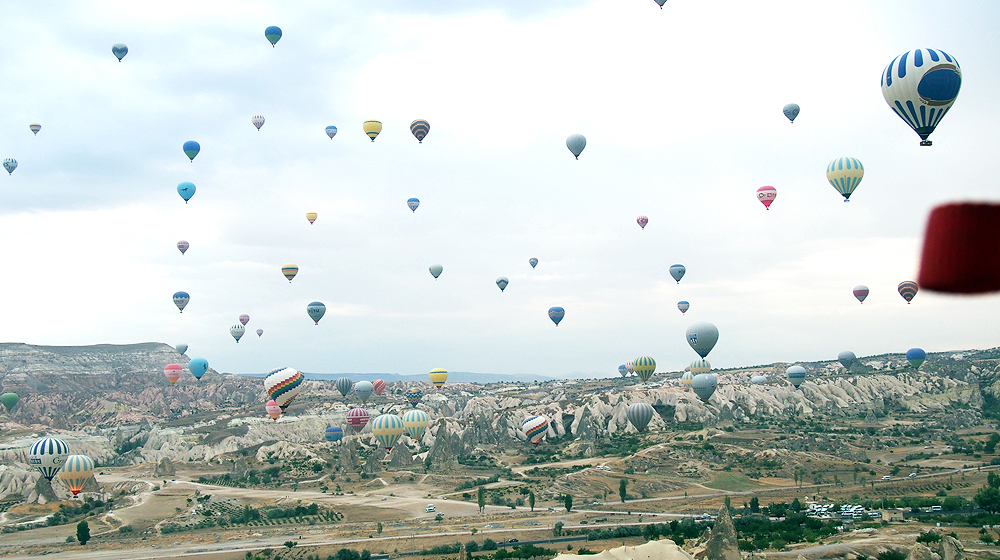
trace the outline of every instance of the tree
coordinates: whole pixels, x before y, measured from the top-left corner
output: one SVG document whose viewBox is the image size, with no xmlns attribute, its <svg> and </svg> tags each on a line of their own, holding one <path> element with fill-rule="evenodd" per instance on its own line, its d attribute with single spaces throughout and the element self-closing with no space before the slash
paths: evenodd
<svg viewBox="0 0 1000 560">
<path fill-rule="evenodd" d="M 750 499 L 749 505 L 749 509 L 751 513 L 760 513 L 759 499 L 755 496 Z"/>
<path fill-rule="evenodd" d="M 465 547 L 467 552 L 471 553 L 476 552 L 479 550 L 479 546 L 477 542 L 475 540 L 471 540 L 466 543 Z"/>
<path fill-rule="evenodd" d="M 535 505 L 535 495 L 533 491 L 529 491 L 529 505 L 532 513 Z"/>
<path fill-rule="evenodd" d="M 485 491 L 483 487 L 479 485 L 477 492 L 477 497 L 478 505 L 480 513 L 483 513 L 485 508 L 486 503 L 485 498 Z"/>
<path fill-rule="evenodd" d="M 86 520 L 82 520 L 77 526 L 76 531 L 76 537 L 81 545 L 85 545 L 89 541 L 91 537 L 90 532 L 89 525 Z"/>
<path fill-rule="evenodd" d="M 980 489 L 973 498 L 977 505 L 991 514 L 1000 511 L 1000 489 L 990 486 L 988 481 L 988 484 Z"/>
<path fill-rule="evenodd" d="M 377 524 L 377 533 L 380 534 L 383 532 L 383 524 L 380 520 Z"/>
<path fill-rule="evenodd" d="M 801 502 L 797 499 L 799 498 L 795 498 L 791 504 L 790 503 L 789 509 L 795 513 L 797 513 L 801 511 L 802 507 Z"/>
<path fill-rule="evenodd" d="M 560 521 L 561 522 L 556 522 L 553 529 L 553 536 L 555 537 L 559 537 L 562 535 L 562 531 L 564 524 Z"/>
<path fill-rule="evenodd" d="M 726 495 L 724 499 L 724 505 L 727 510 L 731 513 L 732 513 L 731 501 L 730 496 Z"/>
<path fill-rule="evenodd" d="M 987 485 L 992 488 L 1000 488 L 1000 475 L 997 474 L 996 471 L 992 471 L 988 474 L 987 481 Z"/>
<path fill-rule="evenodd" d="M 283 545 L 290 550 L 295 546 L 296 546 L 296 542 L 294 541 L 289 540 L 284 542 Z"/>
<path fill-rule="evenodd" d="M 565 508 L 567 512 L 571 511 L 572 507 L 573 500 L 571 495 L 567 494 L 566 494 L 564 498 L 564 502 Z"/>
<path fill-rule="evenodd" d="M 493 540 L 489 538 L 485 538 L 483 543 L 482 550 L 487 551 L 497 550 L 497 543 Z"/>
<path fill-rule="evenodd" d="M 619 486 L 619 493 L 622 503 L 626 503 L 627 493 L 627 488 L 628 482 L 627 478 L 621 478 Z"/>
</svg>

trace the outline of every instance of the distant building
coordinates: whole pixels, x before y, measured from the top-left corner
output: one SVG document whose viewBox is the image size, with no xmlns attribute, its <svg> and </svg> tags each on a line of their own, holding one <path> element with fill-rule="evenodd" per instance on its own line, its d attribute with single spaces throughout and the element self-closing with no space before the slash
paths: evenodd
<svg viewBox="0 0 1000 560">
<path fill-rule="evenodd" d="M 888 522 L 900 522 L 904 521 L 904 510 L 900 509 L 880 509 L 879 511 L 881 514 L 882 520 Z"/>
</svg>

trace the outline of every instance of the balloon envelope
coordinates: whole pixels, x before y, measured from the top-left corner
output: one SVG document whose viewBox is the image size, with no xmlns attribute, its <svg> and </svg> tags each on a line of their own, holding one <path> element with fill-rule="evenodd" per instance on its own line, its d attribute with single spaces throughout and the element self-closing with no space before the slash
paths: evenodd
<svg viewBox="0 0 1000 560">
<path fill-rule="evenodd" d="M 535 268 L 538 263 L 538 259 L 536 258 L 531 258 L 529 259 L 529 263 L 533 269 L 534 268 Z"/>
<path fill-rule="evenodd" d="M 855 361 L 857 356 L 851 351 L 843 351 L 838 354 L 838 360 L 845 368 L 850 369 Z"/>
<path fill-rule="evenodd" d="M 767 376 L 761 375 L 756 375 L 751 378 L 751 383 L 754 384 L 766 384 L 768 380 Z"/>
<path fill-rule="evenodd" d="M 336 126 L 335 126 L 330 125 L 325 128 L 325 132 L 331 140 L 332 140 L 337 133 L 338 130 Z"/>
<path fill-rule="evenodd" d="M 410 198 L 406 201 L 408 206 L 411 211 L 415 213 L 415 211 L 419 206 L 420 202 L 419 199 L 415 198 Z"/>
<path fill-rule="evenodd" d="M 757 191 L 757 199 L 768 209 L 776 197 L 776 189 L 772 186 L 762 186 Z"/>
<path fill-rule="evenodd" d="M 927 139 L 954 103 L 961 88 L 962 76 L 958 61 L 943 51 L 936 49 L 916 49 L 897 56 L 882 73 L 881 84 L 884 99 L 893 111 L 921 137 L 921 145 L 932 145 Z"/>
<path fill-rule="evenodd" d="M 422 143 L 422 140 L 425 138 L 429 131 L 429 122 L 422 119 L 418 119 L 411 122 L 410 128 L 411 132 L 418 141 L 418 143 Z"/>
<path fill-rule="evenodd" d="M 829 162 L 826 173 L 829 182 L 844 198 L 846 203 L 848 200 L 861 181 L 864 175 L 864 168 L 860 161 L 855 158 L 849 157 L 842 157 Z"/>
<path fill-rule="evenodd" d="M 236 323 L 230 327 L 230 334 L 236 340 L 237 344 L 244 334 L 245 332 L 245 326 L 239 323 Z"/>
<path fill-rule="evenodd" d="M 655 371 L 656 365 L 655 361 L 653 358 L 646 356 L 642 356 L 633 360 L 633 367 L 634 371 L 642 381 L 644 383 L 648 381 Z"/>
<path fill-rule="evenodd" d="M 373 388 L 377 396 L 381 396 L 386 388 L 387 384 L 383 379 L 378 379 L 373 382 Z"/>
<path fill-rule="evenodd" d="M 194 358 L 189 361 L 188 366 L 190 372 L 199 380 L 200 380 L 207 371 L 209 367 L 207 360 L 200 358 Z"/>
<path fill-rule="evenodd" d="M 709 400 L 716 390 L 718 383 L 716 377 L 710 373 L 694 375 L 691 386 L 696 395 L 704 402 L 708 402 Z"/>
<path fill-rule="evenodd" d="M 681 314 L 685 314 L 686 312 L 690 307 L 690 306 L 689 302 L 685 301 L 680 301 L 677 305 L 678 309 L 683 313 Z"/>
<path fill-rule="evenodd" d="M 443 266 L 436 264 L 429 267 L 429 271 L 432 276 L 436 279 L 440 276 L 443 271 Z"/>
<path fill-rule="evenodd" d="M 670 266 L 669 271 L 670 276 L 674 278 L 677 283 L 682 279 L 686 272 L 684 265 L 679 264 L 675 264 Z"/>
<path fill-rule="evenodd" d="M 333 426 L 331 427 L 327 427 L 325 431 L 325 436 L 326 440 L 331 442 L 335 442 L 339 441 L 343 439 L 344 433 L 343 429 L 337 426 Z"/>
<path fill-rule="evenodd" d="M 915 368 L 919 368 L 923 364 L 926 359 L 926 352 L 919 348 L 912 348 L 906 352 L 906 358 L 911 366 Z"/>
<path fill-rule="evenodd" d="M 866 299 L 869 294 L 869 290 L 867 286 L 862 285 L 854 286 L 853 293 L 854 297 L 861 303 Z"/>
<path fill-rule="evenodd" d="M 241 314 L 239 317 L 239 322 L 243 325 L 245 326 L 250 320 L 250 316 L 247 314 Z"/>
<path fill-rule="evenodd" d="M 315 212 L 307 212 L 306 215 L 307 221 L 311 224 L 315 222 L 318 216 L 319 215 Z"/>
<path fill-rule="evenodd" d="M 200 144 L 195 141 L 187 141 L 183 144 L 182 148 L 184 152 L 189 158 L 193 163 L 193 159 L 197 156 L 200 151 Z"/>
<path fill-rule="evenodd" d="M 619 372 L 622 377 L 626 377 L 629 373 L 628 369 L 626 365 L 623 364 L 618 367 Z"/>
<path fill-rule="evenodd" d="M 352 390 L 354 384 L 350 378 L 346 377 L 340 377 L 335 382 L 335 386 L 339 393 L 340 392 L 342 396 L 346 398 L 347 394 Z"/>
<path fill-rule="evenodd" d="M 256 328 L 256 334 L 259 336 L 257 337 L 261 337 L 264 331 L 262 328 L 258 328 L 257 330 Z"/>
<path fill-rule="evenodd" d="M 291 282 L 293 278 L 297 275 L 299 269 L 294 263 L 288 263 L 282 266 L 281 271 L 288 281 Z"/>
<path fill-rule="evenodd" d="M 918 291 L 918 286 L 916 282 L 912 281 L 903 281 L 898 286 L 898 292 L 905 301 L 909 304 Z"/>
<path fill-rule="evenodd" d="M 696 360 L 692 361 L 688 368 L 689 371 L 693 374 L 698 374 L 707 373 L 711 371 L 711 364 L 703 358 Z"/>
<path fill-rule="evenodd" d="M 631 360 L 625 363 L 627 369 L 630 374 L 634 373 L 634 364 Z"/>
<path fill-rule="evenodd" d="M 361 399 L 363 403 L 366 403 L 368 399 L 374 392 L 374 386 L 370 381 L 362 380 L 355 383 L 353 387 L 354 392 Z"/>
<path fill-rule="evenodd" d="M 575 157 L 576 160 L 584 149 L 586 145 L 586 139 L 583 135 L 577 134 L 573 134 L 568 137 L 566 141 L 567 147 Z"/>
<path fill-rule="evenodd" d="M 390 450 L 396 443 L 404 431 L 403 420 L 398 416 L 394 414 L 383 414 L 375 418 L 372 424 L 372 432 L 377 442 L 387 450 Z"/>
<path fill-rule="evenodd" d="M 261 115 L 256 115 L 251 118 L 252 124 L 257 128 L 258 132 L 265 122 L 265 118 Z"/>
<path fill-rule="evenodd" d="M 4 169 L 8 171 L 10 176 L 13 172 L 17 168 L 18 164 L 16 160 L 12 158 L 8 158 L 4 160 L 3 165 Z"/>
<path fill-rule="evenodd" d="M 185 254 L 188 249 L 189 249 L 190 245 L 187 241 L 183 240 L 177 242 L 177 246 L 178 250 L 183 254 L 181 255 Z"/>
<path fill-rule="evenodd" d="M 112 52 L 120 62 L 128 52 L 128 46 L 122 43 L 117 43 L 112 45 Z"/>
<path fill-rule="evenodd" d="M 354 408 L 347 413 L 346 417 L 348 424 L 355 433 L 360 433 L 367 424 L 371 414 L 366 410 L 362 408 Z"/>
<path fill-rule="evenodd" d="M 57 473 L 64 463 L 66 458 L 69 454 L 69 448 L 66 443 L 59 439 L 55 438 L 43 438 L 34 442 L 29 449 L 28 457 L 30 465 L 35 467 L 47 480 L 51 480 Z"/>
<path fill-rule="evenodd" d="M 38 123 L 30 123 L 29 128 L 33 133 L 35 136 L 40 131 L 41 127 L 42 126 Z"/>
<path fill-rule="evenodd" d="M 193 197 L 196 191 L 196 187 L 193 183 L 189 182 L 183 182 L 177 185 L 177 191 L 178 193 L 186 203 Z"/>
<path fill-rule="evenodd" d="M 175 346 L 176 351 L 181 354 L 184 354 L 188 348 L 188 344 L 184 343 L 180 343 Z"/>
<path fill-rule="evenodd" d="M 190 297 L 188 293 L 183 291 L 178 291 L 173 294 L 172 299 L 174 304 L 180 311 L 182 313 L 184 308 L 186 307 L 190 300 Z"/>
<path fill-rule="evenodd" d="M 565 315 L 565 310 L 561 307 L 551 307 L 548 311 L 549 318 L 558 326 L 561 321 Z"/>
<path fill-rule="evenodd" d="M 94 461 L 85 455 L 69 455 L 66 459 L 62 466 L 58 472 L 58 476 L 67 486 L 75 497 L 81 492 L 88 481 L 93 478 Z"/>
<path fill-rule="evenodd" d="M 501 289 L 502 293 L 508 285 L 508 279 L 505 277 L 499 277 L 496 281 L 497 286 Z"/>
<path fill-rule="evenodd" d="M 164 374 L 171 384 L 174 385 L 181 376 L 183 369 L 182 365 L 175 363 L 166 365 L 164 369 Z"/>
<path fill-rule="evenodd" d="M 706 358 L 718 341 L 719 336 L 719 332 L 716 326 L 710 323 L 704 322 L 699 322 L 690 326 L 686 331 L 686 337 L 689 344 L 702 358 Z"/>
<path fill-rule="evenodd" d="M 640 215 L 636 220 L 638 225 L 644 230 L 645 225 L 647 225 L 649 220 L 648 221 L 648 217 L 644 215 Z"/>
<path fill-rule="evenodd" d="M 790 383 L 796 388 L 800 387 L 806 376 L 806 370 L 802 366 L 794 365 L 786 369 L 786 376 Z"/>
<path fill-rule="evenodd" d="M 423 397 L 423 392 L 421 389 L 414 387 L 410 387 L 404 394 L 404 398 L 415 408 Z"/>
<path fill-rule="evenodd" d="M 439 388 L 443 386 L 447 380 L 448 376 L 448 372 L 442 368 L 435 368 L 430 371 L 429 374 L 430 381 L 434 384 L 434 386 Z"/>
<path fill-rule="evenodd" d="M 4 392 L 0 397 L 0 402 L 9 414 L 14 407 L 15 407 L 19 400 L 18 394 L 14 392 Z"/>
<path fill-rule="evenodd" d="M 363 123 L 363 128 L 364 132 L 368 135 L 373 143 L 382 129 L 382 123 L 377 120 L 368 120 Z"/>
<path fill-rule="evenodd" d="M 548 420 L 543 416 L 537 415 L 529 418 L 523 421 L 521 427 L 523 433 L 531 443 L 537 445 L 544 437 L 546 433 L 548 425 Z"/>
<path fill-rule="evenodd" d="M 783 108 L 783 113 L 789 120 L 793 122 L 798 115 L 800 111 L 800 107 L 795 103 L 786 104 Z"/>
<path fill-rule="evenodd" d="M 265 409 L 267 413 L 271 418 L 271 419 L 276 421 L 282 413 L 282 409 L 275 400 L 272 399 L 267 401 L 265 405 Z"/>
<path fill-rule="evenodd" d="M 280 28 L 276 26 L 270 26 L 265 29 L 265 36 L 272 45 L 272 47 L 279 41 L 282 36 L 282 32 Z"/>
<path fill-rule="evenodd" d="M 653 417 L 654 411 L 653 407 L 647 403 L 635 403 L 628 405 L 626 411 L 626 415 L 628 420 L 636 429 L 640 433 L 644 431 L 646 427 Z"/>
<path fill-rule="evenodd" d="M 691 371 L 685 371 L 682 375 L 680 379 L 682 385 L 687 387 L 691 387 L 693 381 L 694 375 Z"/>
<path fill-rule="evenodd" d="M 264 388 L 268 396 L 284 411 L 290 404 L 304 389 L 304 385 L 305 377 L 303 373 L 289 367 L 279 368 L 270 371 L 263 381 Z"/>
<path fill-rule="evenodd" d="M 325 315 L 326 309 L 325 305 L 322 302 L 315 301 L 308 304 L 306 310 L 309 317 L 318 325 L 319 320 Z"/>
<path fill-rule="evenodd" d="M 406 434 L 414 440 L 418 440 L 421 438 L 429 424 L 429 417 L 424 411 L 418 410 L 408 410 L 402 417 L 403 424 Z"/>
</svg>

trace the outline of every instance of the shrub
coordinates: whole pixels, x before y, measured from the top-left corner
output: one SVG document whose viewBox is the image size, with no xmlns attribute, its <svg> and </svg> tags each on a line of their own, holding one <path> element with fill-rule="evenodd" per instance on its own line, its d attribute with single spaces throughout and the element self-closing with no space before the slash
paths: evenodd
<svg viewBox="0 0 1000 560">
<path fill-rule="evenodd" d="M 933 532 L 923 532 L 916 538 L 916 542 L 923 543 L 936 543 L 941 541 L 941 535 L 937 533 Z"/>
</svg>

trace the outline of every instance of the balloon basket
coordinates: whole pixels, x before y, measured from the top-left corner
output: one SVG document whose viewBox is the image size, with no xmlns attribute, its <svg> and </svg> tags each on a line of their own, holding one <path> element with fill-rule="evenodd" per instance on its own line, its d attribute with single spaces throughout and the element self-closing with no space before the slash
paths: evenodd
<svg viewBox="0 0 1000 560">
<path fill-rule="evenodd" d="M 923 246 L 918 283 L 921 289 L 956 294 L 981 294 L 1000 290 L 1000 204 L 982 203 L 952 203 L 935 207 L 929 216 Z"/>
<path fill-rule="evenodd" d="M 928 140 L 922 140 L 919 145 L 922 146 L 932 146 L 932 141 Z"/>
</svg>

